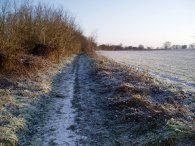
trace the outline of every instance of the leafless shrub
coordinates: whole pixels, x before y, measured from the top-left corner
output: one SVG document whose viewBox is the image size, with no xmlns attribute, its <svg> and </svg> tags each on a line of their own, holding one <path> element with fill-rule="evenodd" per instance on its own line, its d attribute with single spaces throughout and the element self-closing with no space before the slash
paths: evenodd
<svg viewBox="0 0 195 146">
<path fill-rule="evenodd" d="M 95 41 L 92 37 L 86 38 L 72 16 L 67 12 L 62 9 L 58 9 L 41 4 L 37 5 L 32 5 L 28 2 L 25 2 L 18 7 L 8 1 L 8 2 L 1 4 L 0 17 L 0 52 L 5 54 L 6 56 L 10 56 L 10 55 L 18 57 L 24 54 L 28 54 L 40 55 L 40 51 L 36 54 L 37 48 L 42 49 L 42 55 L 48 58 L 52 61 L 57 62 L 63 57 L 72 55 L 73 53 L 86 52 L 92 52 L 93 47 L 96 46 Z M 0 57 L 0 66 L 2 66 L 3 59 L 1 54 Z"/>
</svg>

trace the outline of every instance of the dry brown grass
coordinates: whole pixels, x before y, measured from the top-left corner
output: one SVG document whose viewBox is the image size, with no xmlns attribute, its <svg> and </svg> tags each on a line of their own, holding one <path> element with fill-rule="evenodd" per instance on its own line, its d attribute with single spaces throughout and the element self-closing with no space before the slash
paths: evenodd
<svg viewBox="0 0 195 146">
<path fill-rule="evenodd" d="M 41 82 L 46 75 L 47 76 L 48 81 L 51 76 L 48 70 L 53 68 L 53 70 L 57 69 L 55 64 L 60 63 L 62 59 L 78 53 L 84 52 L 89 54 L 93 54 L 93 49 L 96 45 L 93 37 L 86 38 L 73 17 L 67 12 L 61 9 L 55 8 L 40 4 L 36 5 L 31 5 L 30 1 L 23 1 L 24 3 L 20 5 L 16 5 L 12 1 L 6 0 L 8 1 L 0 1 L 0 145 L 13 146 L 18 144 L 18 140 L 17 133 L 24 128 L 25 123 L 23 118 L 13 114 L 12 112 L 18 112 L 22 109 L 19 107 L 26 103 L 19 103 L 12 94 L 9 93 L 9 89 L 12 93 L 20 94 L 29 98 L 33 98 L 41 93 L 50 90 L 46 88 L 42 91 L 38 91 L 35 93 L 25 91 L 26 88 L 29 90 L 36 90 L 32 88 L 43 86 L 43 85 L 37 86 L 33 84 L 28 85 L 31 87 L 24 87 L 26 84 L 18 79 L 23 79 L 37 82 Z M 21 89 L 16 87 L 18 86 L 14 83 L 23 85 Z M 27 98 L 23 100 L 28 103 L 29 102 Z M 27 113 L 25 114 L 29 115 L 31 114 Z"/>
<path fill-rule="evenodd" d="M 133 141 L 135 141 L 135 145 L 174 145 L 181 142 L 181 145 L 186 142 L 193 143 L 194 141 L 194 110 L 191 110 L 193 101 L 193 95 L 189 95 L 183 91 L 179 90 L 172 90 L 168 84 L 164 84 L 156 79 L 152 78 L 147 72 L 140 71 L 117 63 L 113 61 L 100 56 L 100 57 L 95 60 L 93 65 L 94 69 L 93 73 L 95 78 L 99 79 L 102 84 L 102 88 L 99 88 L 105 96 L 105 104 L 110 111 L 114 112 L 117 116 L 117 123 L 124 123 L 128 123 L 129 127 L 125 124 L 125 128 L 131 130 L 127 131 L 133 135 L 137 135 Z M 188 102 L 187 106 L 185 105 L 187 100 Z M 105 88 L 110 87 L 107 89 Z"/>
<path fill-rule="evenodd" d="M 48 63 L 49 61 L 40 57 L 29 55 L 23 55 L 17 56 L 9 55 L 5 60 L 0 71 L 1 74 L 8 75 L 13 77 L 14 76 L 20 77 L 21 76 L 31 77 L 31 76 L 35 75 L 41 70 L 43 71 L 49 67 L 50 63 Z"/>
</svg>

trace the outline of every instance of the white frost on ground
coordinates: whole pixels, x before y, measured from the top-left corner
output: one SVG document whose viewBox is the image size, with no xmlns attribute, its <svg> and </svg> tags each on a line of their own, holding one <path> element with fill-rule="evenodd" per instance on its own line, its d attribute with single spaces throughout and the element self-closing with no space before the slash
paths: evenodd
<svg viewBox="0 0 195 146">
<path fill-rule="evenodd" d="M 72 106 L 72 102 L 74 95 L 74 88 L 75 76 L 76 72 L 74 67 L 73 62 L 74 57 L 72 58 L 66 62 L 66 64 L 63 69 L 60 69 L 58 73 L 54 78 L 52 85 L 47 82 L 44 83 L 49 86 L 50 94 L 46 95 L 49 100 L 44 102 L 44 107 L 40 110 L 43 114 L 39 124 L 38 125 L 39 129 L 37 133 L 34 134 L 31 138 L 30 146 L 72 146 L 76 145 L 76 142 L 79 137 L 74 130 L 75 116 L 75 111 L 73 107 Z"/>
<path fill-rule="evenodd" d="M 51 143 L 58 145 L 75 145 L 76 137 L 75 133 L 71 130 L 68 130 L 68 129 L 74 122 L 74 116 L 75 118 L 74 110 L 72 107 L 71 100 L 72 102 L 73 95 L 74 89 L 73 91 L 74 84 L 74 80 L 75 72 L 73 75 L 70 73 L 69 72 L 68 76 L 64 76 L 62 79 L 63 83 L 62 84 L 61 83 L 58 91 L 59 96 L 64 96 L 64 98 L 59 98 L 55 100 L 52 106 L 52 109 L 55 115 L 56 116 L 51 116 L 48 120 L 46 125 L 44 129 L 47 129 L 48 131 L 49 132 L 45 133 L 43 141 L 43 145 L 46 146 L 53 144 Z"/>
<path fill-rule="evenodd" d="M 194 92 L 195 92 L 195 66 L 195 51 L 193 50 L 163 50 L 159 51 L 97 51 L 97 53 L 115 61 L 124 65 L 125 65 L 147 71 L 153 76 L 161 80 L 172 84 L 187 91 Z"/>
<path fill-rule="evenodd" d="M 62 72 L 63 75 L 60 82 L 61 82 L 55 91 L 57 96 L 64 96 L 59 98 L 55 98 L 51 106 L 50 118 L 48 120 L 44 129 L 48 131 L 44 134 L 42 141 L 43 139 L 43 146 L 54 145 L 71 145 L 71 146 L 75 145 L 75 142 L 77 138 L 76 134 L 70 129 L 68 129 L 72 126 L 73 126 L 75 114 L 73 113 L 75 112 L 72 106 L 71 102 L 73 98 L 74 94 L 74 87 L 75 75 L 75 71 L 72 75 L 70 68 L 68 73 L 64 70 Z"/>
</svg>

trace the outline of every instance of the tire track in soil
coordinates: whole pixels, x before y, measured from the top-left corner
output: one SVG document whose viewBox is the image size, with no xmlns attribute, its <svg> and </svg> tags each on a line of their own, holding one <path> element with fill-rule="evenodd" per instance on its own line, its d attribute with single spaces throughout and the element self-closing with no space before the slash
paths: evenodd
<svg viewBox="0 0 195 146">
<path fill-rule="evenodd" d="M 66 66 L 58 76 L 54 80 L 52 90 L 50 95 L 51 99 L 46 107 L 41 111 L 45 112 L 43 121 L 38 133 L 32 138 L 31 146 L 92 146 L 115 145 L 119 142 L 115 141 L 117 135 L 114 134 L 115 124 L 111 122 L 114 117 L 112 113 L 104 107 L 104 103 L 101 96 L 107 96 L 99 92 L 99 90 L 102 90 L 102 86 L 92 77 L 92 71 L 93 69 L 91 64 L 92 62 L 90 58 L 85 55 L 78 55 L 72 63 Z"/>
<path fill-rule="evenodd" d="M 72 146 L 77 145 L 76 142 L 79 137 L 74 131 L 74 128 L 75 110 L 72 106 L 72 101 L 74 97 L 75 87 L 75 82 L 77 77 L 78 63 L 79 56 L 78 55 L 73 62 L 65 66 L 61 73 L 57 75 L 53 82 L 52 90 L 48 98 L 50 98 L 47 104 L 42 110 L 42 115 L 43 120 L 41 121 L 40 126 L 39 132 L 35 134 L 32 138 L 31 142 L 31 146 Z"/>
<path fill-rule="evenodd" d="M 74 97 L 72 102 L 73 106 L 76 110 L 75 122 L 75 126 L 76 132 L 80 137 L 80 138 L 76 140 L 79 145 L 90 146 L 92 146 L 115 145 L 116 142 L 112 139 L 116 136 L 112 134 L 113 130 L 110 126 L 110 112 L 106 110 L 105 111 L 104 104 L 102 98 L 102 94 L 99 93 L 99 89 L 103 88 L 98 84 L 98 82 L 94 80 L 92 73 L 92 68 L 91 63 L 92 61 L 87 56 L 83 55 L 81 55 L 79 59 L 76 73 L 75 82 L 75 90 Z"/>
</svg>

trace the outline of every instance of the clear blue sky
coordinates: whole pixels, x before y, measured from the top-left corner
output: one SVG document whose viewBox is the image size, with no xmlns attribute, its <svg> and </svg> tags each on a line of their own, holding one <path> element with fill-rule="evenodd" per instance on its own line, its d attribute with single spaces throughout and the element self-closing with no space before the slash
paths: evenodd
<svg viewBox="0 0 195 146">
<path fill-rule="evenodd" d="M 97 39 L 98 43 L 106 43 L 117 44 L 121 43 L 125 45 L 132 45 L 136 46 L 140 44 L 147 46 L 162 46 L 162 43 L 166 41 L 170 41 L 174 44 L 187 44 L 195 42 L 195 22 L 195 0 L 33 0 L 36 1 L 46 3 L 58 7 L 62 7 L 66 10 L 70 11 L 76 18 L 76 20 L 80 25 L 86 35 L 90 35 L 93 31 L 97 33 Z"/>
</svg>

